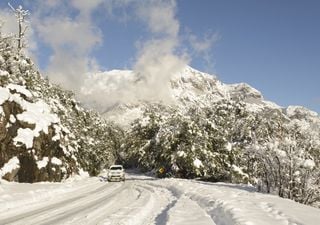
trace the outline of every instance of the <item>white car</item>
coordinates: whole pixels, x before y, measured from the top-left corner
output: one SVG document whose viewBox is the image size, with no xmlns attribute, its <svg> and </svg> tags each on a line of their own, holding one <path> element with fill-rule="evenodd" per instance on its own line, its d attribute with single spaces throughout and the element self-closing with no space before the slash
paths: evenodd
<svg viewBox="0 0 320 225">
<path fill-rule="evenodd" d="M 110 166 L 110 167 L 108 171 L 108 181 L 125 181 L 125 173 L 124 169 L 122 165 L 114 165 Z"/>
</svg>

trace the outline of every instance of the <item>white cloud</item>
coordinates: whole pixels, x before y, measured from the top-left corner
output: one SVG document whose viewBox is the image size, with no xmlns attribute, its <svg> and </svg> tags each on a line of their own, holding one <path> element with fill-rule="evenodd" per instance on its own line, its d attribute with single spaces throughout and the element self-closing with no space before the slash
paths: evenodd
<svg viewBox="0 0 320 225">
<path fill-rule="evenodd" d="M 168 35 L 170 37 L 175 38 L 178 36 L 179 28 L 180 27 L 179 22 L 176 18 L 176 5 L 175 1 L 159 1 L 151 0 L 141 4 L 138 8 L 138 15 L 148 26 L 150 31 L 154 34 Z"/>
<path fill-rule="evenodd" d="M 50 58 L 50 62 L 47 69 L 47 73 L 51 80 L 56 83 L 61 85 L 69 90 L 73 90 L 77 92 L 77 94 L 84 81 L 86 77 L 87 72 L 93 70 L 92 63 L 92 59 L 83 55 L 78 55 L 71 51 L 68 51 L 68 49 L 58 49 L 58 51 L 53 54 Z"/>
<path fill-rule="evenodd" d="M 97 44 L 101 43 L 102 39 L 101 33 L 99 29 L 93 26 L 90 21 L 74 19 L 69 17 L 59 16 L 61 17 L 55 18 L 56 17 L 41 18 L 37 22 L 37 31 L 39 35 L 44 42 L 48 44 L 55 50 L 58 48 L 68 48 L 78 54 L 83 54 L 87 53 Z"/>
<path fill-rule="evenodd" d="M 189 40 L 190 44 L 194 51 L 198 54 L 207 53 L 211 51 L 214 45 L 220 38 L 218 34 L 216 33 L 212 34 L 207 34 L 202 38 L 193 34 L 190 34 L 189 36 Z"/>
<path fill-rule="evenodd" d="M 131 7 L 135 8 L 135 5 L 140 2 L 138 1 L 140 0 L 108 0 L 103 2 L 103 7 L 106 11 L 106 14 L 110 17 L 117 20 L 123 22 L 128 22 L 126 21 L 133 17 L 132 16 L 132 15 L 129 14 L 131 13 L 126 11 Z M 141 4 L 143 2 L 141 1 L 140 1 Z"/>
<path fill-rule="evenodd" d="M 172 95 L 170 85 L 170 80 L 173 75 L 181 71 L 186 66 L 188 58 L 183 56 L 178 56 L 174 53 L 177 42 L 175 39 L 169 39 L 151 40 L 145 43 L 140 50 L 134 69 L 135 73 L 139 74 L 143 82 L 141 83 L 136 92 L 139 93 L 139 99 L 149 100 L 156 101 L 171 102 Z"/>
<path fill-rule="evenodd" d="M 74 8 L 78 9 L 80 13 L 86 16 L 90 16 L 91 13 L 102 3 L 103 3 L 103 0 L 71 0 L 71 3 Z"/>
<path fill-rule="evenodd" d="M 15 17 L 12 11 L 7 9 L 3 9 L 1 10 L 0 11 L 0 18 L 3 23 L 2 29 L 3 33 L 8 34 L 16 34 L 18 30 L 18 25 Z"/>
<path fill-rule="evenodd" d="M 193 57 L 194 58 L 199 58 L 205 61 L 206 67 L 207 72 L 213 72 L 214 68 L 214 63 L 212 59 L 212 51 L 214 47 L 214 46 L 220 38 L 220 35 L 217 33 L 206 33 L 202 38 L 198 35 L 196 35 L 189 31 L 187 36 L 187 40 L 185 40 L 189 43 Z"/>
<path fill-rule="evenodd" d="M 53 81 L 69 89 L 73 90 L 77 93 L 80 89 L 87 75 L 93 67 L 92 65 L 95 60 L 91 57 L 92 50 L 97 46 L 102 43 L 102 34 L 99 28 L 92 22 L 91 15 L 97 7 L 101 4 L 102 0 L 93 0 L 89 1 L 81 0 L 74 0 L 70 1 L 62 0 L 58 0 L 59 4 L 53 1 L 42 1 L 38 0 L 37 7 L 33 12 L 32 23 L 40 40 L 52 49 L 53 55 L 50 57 L 48 65 L 44 72 Z"/>
<path fill-rule="evenodd" d="M 170 85 L 170 80 L 172 76 L 183 69 L 186 65 L 188 61 L 186 56 L 177 54 L 177 50 L 180 44 L 179 33 L 180 24 L 176 17 L 176 1 L 159 1 L 151 0 L 147 3 L 139 5 L 137 12 L 139 17 L 147 26 L 152 35 L 151 39 L 144 42 L 138 52 L 136 63 L 134 67 L 135 72 L 144 78 L 145 82 L 144 87 L 139 89 L 142 98 L 148 100 L 171 101 L 172 95 Z"/>
<path fill-rule="evenodd" d="M 36 0 L 37 1 L 39 2 L 35 3 L 41 6 L 50 7 L 48 8 L 57 7 L 59 4 L 60 6 L 63 1 L 64 0 L 46 0 L 44 1 Z M 31 0 L 27 0 L 28 3 L 30 4 L 34 2 L 35 0 Z"/>
</svg>

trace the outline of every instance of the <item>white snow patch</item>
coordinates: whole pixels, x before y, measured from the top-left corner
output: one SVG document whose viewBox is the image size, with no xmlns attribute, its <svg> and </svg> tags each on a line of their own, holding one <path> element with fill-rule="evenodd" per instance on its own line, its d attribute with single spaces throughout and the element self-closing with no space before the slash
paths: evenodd
<svg viewBox="0 0 320 225">
<path fill-rule="evenodd" d="M 52 141 L 55 141 L 60 140 L 61 131 L 62 131 L 61 127 L 56 124 L 53 126 L 55 130 L 55 134 L 52 138 Z"/>
<path fill-rule="evenodd" d="M 20 163 L 18 158 L 16 156 L 12 158 L 5 164 L 4 165 L 0 170 L 0 178 L 6 174 L 11 172 L 16 169 L 20 167 L 19 163 Z"/>
<path fill-rule="evenodd" d="M 48 105 L 42 101 L 39 101 L 35 103 L 31 103 L 20 99 L 20 104 L 26 111 L 22 112 L 22 113 L 17 115 L 17 119 L 31 124 L 35 124 L 35 128 L 32 130 L 28 128 L 24 129 L 20 128 L 18 131 L 18 135 L 14 139 L 15 143 L 20 142 L 26 144 L 27 149 L 28 148 L 32 147 L 33 143 L 33 138 L 38 137 L 41 131 L 48 135 L 48 128 L 51 124 L 55 123 L 59 123 L 60 121 L 57 115 L 51 113 Z M 17 100 L 15 95 L 13 99 Z"/>
<path fill-rule="evenodd" d="M 231 151 L 232 149 L 232 144 L 229 142 L 225 144 L 227 145 L 225 146 L 227 151 Z"/>
<path fill-rule="evenodd" d="M 31 148 L 33 144 L 33 138 L 38 137 L 41 131 L 47 134 L 48 132 L 48 127 L 52 124 L 61 122 L 60 121 L 57 115 L 51 113 L 50 107 L 44 102 L 40 100 L 40 101 L 34 103 L 24 100 L 20 95 L 16 94 L 11 94 L 9 90 L 15 90 L 19 93 L 23 94 L 28 97 L 32 97 L 32 93 L 23 86 L 13 84 L 9 84 L 6 88 L 0 87 L 0 105 L 4 103 L 7 100 L 13 101 L 21 106 L 24 111 L 20 114 L 16 115 L 16 118 L 10 116 L 10 122 L 13 123 L 17 120 L 22 121 L 35 125 L 35 128 L 32 130 L 28 128 L 24 129 L 20 128 L 17 135 L 14 139 L 16 145 L 20 143 L 25 144 L 27 148 Z"/>
<path fill-rule="evenodd" d="M 278 156 L 282 158 L 286 158 L 287 157 L 287 153 L 285 151 L 278 149 L 275 150 Z"/>
<path fill-rule="evenodd" d="M 302 106 L 288 106 L 288 108 L 286 110 L 287 115 L 290 117 L 294 116 L 298 114 L 306 116 L 317 117 L 318 115 L 318 113 L 308 109 Z"/>
<path fill-rule="evenodd" d="M 43 159 L 36 162 L 37 164 L 38 169 L 40 169 L 46 167 L 49 161 L 49 158 L 47 157 L 43 157 Z"/>
<path fill-rule="evenodd" d="M 7 88 L 11 90 L 15 90 L 17 92 L 25 95 L 25 96 L 30 98 L 31 96 L 32 98 L 32 95 L 30 91 L 26 89 L 26 87 L 19 85 L 14 84 L 10 84 L 6 86 L 8 87 Z"/>
<path fill-rule="evenodd" d="M 202 162 L 197 158 L 193 161 L 194 166 L 197 168 L 199 168 L 203 166 Z"/>
<path fill-rule="evenodd" d="M 79 172 L 78 174 L 74 174 L 66 180 L 66 182 L 70 182 L 77 181 L 89 178 L 90 177 L 89 173 L 85 171 L 81 168 L 80 167 Z"/>
<path fill-rule="evenodd" d="M 233 171 L 234 171 L 241 175 L 245 177 L 249 177 L 248 176 L 247 174 L 243 172 L 241 168 L 234 165 L 232 165 L 232 167 Z"/>
<path fill-rule="evenodd" d="M 185 157 L 187 154 L 183 151 L 178 151 L 177 154 L 179 157 Z"/>
<path fill-rule="evenodd" d="M 10 119 L 8 120 L 12 123 L 15 123 L 16 121 L 16 117 L 15 119 L 14 115 L 10 115 Z"/>
<path fill-rule="evenodd" d="M 8 76 L 10 74 L 6 71 L 4 71 L 0 69 L 0 76 Z"/>
<path fill-rule="evenodd" d="M 49 107 L 46 103 L 42 101 L 37 101 L 39 102 L 33 103 L 25 102 L 24 107 L 25 105 L 26 111 L 22 113 L 17 115 L 18 120 L 30 123 L 36 125 L 34 132 L 35 136 L 38 136 L 40 131 L 42 131 L 47 134 L 48 132 L 48 127 L 53 123 L 58 123 L 59 121 L 59 117 L 58 119 L 57 115 L 51 113 L 50 111 L 51 111 Z"/>
<path fill-rule="evenodd" d="M 51 160 L 52 163 L 56 165 L 62 165 L 62 161 L 59 159 L 55 157 L 54 156 Z"/>
<path fill-rule="evenodd" d="M 148 125 L 150 121 L 150 118 L 148 117 L 144 117 L 141 122 L 141 126 L 144 127 Z"/>
<path fill-rule="evenodd" d="M 9 93 L 8 89 L 1 87 L 0 88 L 0 105 L 2 105 L 5 101 L 9 99 L 10 95 L 10 91 Z"/>
<path fill-rule="evenodd" d="M 308 159 L 304 161 L 303 166 L 308 169 L 313 169 L 315 166 L 315 162 L 312 160 L 310 159 Z"/>
<path fill-rule="evenodd" d="M 33 146 L 34 132 L 34 131 L 28 128 L 19 128 L 17 134 L 17 136 L 13 139 L 16 146 L 20 146 L 21 144 L 25 144 L 26 146 L 26 148 L 31 148 Z"/>
</svg>

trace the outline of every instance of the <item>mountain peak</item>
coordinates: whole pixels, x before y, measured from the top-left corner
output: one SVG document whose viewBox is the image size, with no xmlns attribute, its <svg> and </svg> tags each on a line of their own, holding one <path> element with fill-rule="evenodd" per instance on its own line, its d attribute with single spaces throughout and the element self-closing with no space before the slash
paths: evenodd
<svg viewBox="0 0 320 225">
<path fill-rule="evenodd" d="M 254 112 L 258 112 L 267 109 L 282 109 L 277 104 L 265 100 L 261 92 L 246 83 L 230 84 L 225 84 L 218 80 L 217 76 L 202 72 L 187 65 L 178 72 L 169 76 L 170 80 L 166 83 L 164 80 L 162 83 L 158 77 L 159 83 L 150 82 L 148 77 L 131 70 L 114 70 L 96 73 L 89 76 L 83 91 L 87 104 L 103 113 L 108 118 L 114 120 L 118 120 L 123 112 L 124 118 L 135 118 L 140 115 L 146 104 L 155 103 L 159 103 L 165 105 L 174 105 L 181 109 L 195 105 L 203 107 L 209 107 L 214 103 L 224 99 L 229 100 L 240 101 L 244 103 L 249 111 Z M 126 123 L 129 123 L 133 120 L 129 119 Z M 132 117 L 129 115 L 132 111 Z M 168 77 L 168 75 L 163 76 Z"/>
</svg>

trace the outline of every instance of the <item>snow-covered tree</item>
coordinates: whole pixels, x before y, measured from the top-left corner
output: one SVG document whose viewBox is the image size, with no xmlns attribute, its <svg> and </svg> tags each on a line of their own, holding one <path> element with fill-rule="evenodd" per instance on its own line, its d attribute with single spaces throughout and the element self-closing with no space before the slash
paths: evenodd
<svg viewBox="0 0 320 225">
<path fill-rule="evenodd" d="M 10 8 L 11 8 L 14 13 L 17 20 L 18 26 L 18 33 L 16 38 L 17 40 L 17 47 L 19 51 L 23 48 L 26 47 L 26 43 L 25 38 L 26 31 L 28 27 L 27 22 L 27 18 L 30 14 L 28 10 L 22 9 L 24 8 L 20 5 L 16 8 L 14 8 L 9 2 L 8 4 Z"/>
<path fill-rule="evenodd" d="M 292 199 L 303 203 L 310 204 L 316 201 L 320 189 L 316 183 L 320 181 L 314 178 L 318 176 L 317 165 L 316 163 L 319 158 L 319 152 L 318 137 L 314 136 L 313 132 L 309 129 L 305 129 L 297 120 L 292 120 L 279 112 L 279 111 L 269 112 L 265 115 L 260 115 L 256 117 L 256 124 L 260 124 L 253 131 L 253 139 L 252 143 L 247 149 L 248 170 L 251 177 L 256 178 L 261 181 L 259 185 L 262 191 L 271 192 L 276 192 L 279 196 Z"/>
</svg>

